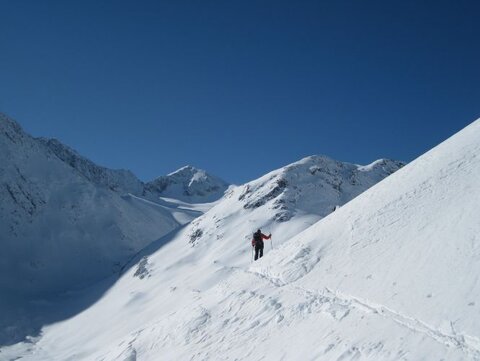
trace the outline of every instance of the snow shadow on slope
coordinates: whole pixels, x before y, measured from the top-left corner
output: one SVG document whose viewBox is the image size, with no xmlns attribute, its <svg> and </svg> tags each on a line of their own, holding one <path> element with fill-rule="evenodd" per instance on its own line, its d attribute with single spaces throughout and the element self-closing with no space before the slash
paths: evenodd
<svg viewBox="0 0 480 361">
<path fill-rule="evenodd" d="M 27 299 L 24 295 L 2 292 L 0 299 L 1 316 L 0 321 L 0 354 L 1 347 L 13 345 L 20 342 L 34 343 L 41 335 L 43 327 L 72 318 L 87 309 L 101 299 L 106 292 L 131 268 L 137 266 L 137 277 L 148 277 L 148 256 L 155 252 L 171 241 L 187 225 L 184 225 L 155 241 L 140 251 L 128 261 L 124 265 L 119 273 L 115 274 L 85 288 L 77 290 L 72 289 L 58 294 L 45 295 Z"/>
</svg>

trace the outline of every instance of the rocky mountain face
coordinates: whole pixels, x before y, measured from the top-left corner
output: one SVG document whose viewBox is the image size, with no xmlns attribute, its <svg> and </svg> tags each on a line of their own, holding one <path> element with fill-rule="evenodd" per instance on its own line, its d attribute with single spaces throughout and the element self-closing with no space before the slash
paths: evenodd
<svg viewBox="0 0 480 361">
<path fill-rule="evenodd" d="M 368 166 L 360 166 L 334 160 L 324 156 L 311 156 L 273 172 L 258 180 L 245 185 L 241 194 L 238 199 L 245 209 L 257 208 L 270 202 L 271 208 L 278 210 L 274 218 L 278 221 L 287 221 L 300 211 L 319 215 L 323 217 L 334 211 L 336 207 L 344 204 L 405 165 L 403 162 L 385 159 L 378 160 Z"/>
</svg>

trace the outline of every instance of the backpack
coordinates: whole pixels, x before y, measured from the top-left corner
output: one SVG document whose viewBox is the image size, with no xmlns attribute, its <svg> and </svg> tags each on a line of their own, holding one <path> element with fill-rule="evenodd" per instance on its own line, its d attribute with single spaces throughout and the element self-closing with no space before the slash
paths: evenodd
<svg viewBox="0 0 480 361">
<path fill-rule="evenodd" d="M 260 245 L 263 241 L 262 236 L 260 232 L 255 232 L 253 236 L 253 238 L 256 246 L 257 244 Z"/>
</svg>

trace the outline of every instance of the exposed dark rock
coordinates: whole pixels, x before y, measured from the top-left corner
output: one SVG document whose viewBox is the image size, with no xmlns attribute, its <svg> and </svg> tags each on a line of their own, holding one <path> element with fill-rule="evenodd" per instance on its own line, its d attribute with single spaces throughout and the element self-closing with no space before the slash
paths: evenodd
<svg viewBox="0 0 480 361">
<path fill-rule="evenodd" d="M 246 203 L 244 206 L 245 209 L 252 209 L 257 208 L 263 205 L 267 202 L 275 198 L 281 194 L 284 191 L 288 184 L 287 184 L 286 180 L 282 179 L 278 179 L 274 187 L 267 194 L 262 197 L 251 202 Z"/>
<path fill-rule="evenodd" d="M 147 267 L 149 263 L 148 262 L 148 257 L 146 256 L 144 256 L 140 261 L 137 266 L 137 268 L 133 276 L 138 278 L 143 279 L 146 277 L 150 277 L 150 273 Z"/>
</svg>

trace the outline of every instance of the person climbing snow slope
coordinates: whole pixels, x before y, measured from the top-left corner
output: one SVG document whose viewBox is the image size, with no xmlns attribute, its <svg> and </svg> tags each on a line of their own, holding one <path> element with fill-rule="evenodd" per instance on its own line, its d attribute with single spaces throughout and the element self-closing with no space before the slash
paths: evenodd
<svg viewBox="0 0 480 361">
<path fill-rule="evenodd" d="M 255 249 L 255 255 L 254 260 L 258 260 L 257 259 L 262 257 L 263 255 L 264 244 L 263 240 L 265 239 L 266 240 L 271 238 L 271 233 L 268 237 L 262 233 L 260 229 L 258 229 L 253 235 L 252 243 L 252 247 L 256 248 Z"/>
</svg>

